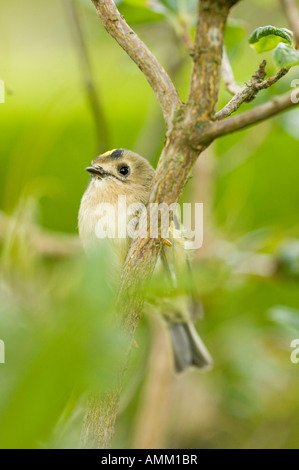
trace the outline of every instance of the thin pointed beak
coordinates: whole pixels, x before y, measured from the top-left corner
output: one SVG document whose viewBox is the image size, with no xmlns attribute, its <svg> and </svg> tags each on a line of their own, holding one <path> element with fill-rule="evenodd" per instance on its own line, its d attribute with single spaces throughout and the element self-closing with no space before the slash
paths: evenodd
<svg viewBox="0 0 299 470">
<path fill-rule="evenodd" d="M 102 177 L 106 174 L 105 173 L 103 169 L 102 168 L 98 168 L 91 166 L 90 167 L 86 167 L 85 170 L 92 174 Z"/>
</svg>

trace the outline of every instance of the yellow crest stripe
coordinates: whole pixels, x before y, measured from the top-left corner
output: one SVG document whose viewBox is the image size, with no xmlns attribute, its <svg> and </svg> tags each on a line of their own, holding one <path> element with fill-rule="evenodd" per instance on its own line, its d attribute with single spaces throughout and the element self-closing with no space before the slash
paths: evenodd
<svg viewBox="0 0 299 470">
<path fill-rule="evenodd" d="M 112 154 L 116 149 L 112 149 L 114 150 L 110 150 L 106 152 L 105 153 L 100 155 L 102 157 L 106 157 Z"/>
</svg>

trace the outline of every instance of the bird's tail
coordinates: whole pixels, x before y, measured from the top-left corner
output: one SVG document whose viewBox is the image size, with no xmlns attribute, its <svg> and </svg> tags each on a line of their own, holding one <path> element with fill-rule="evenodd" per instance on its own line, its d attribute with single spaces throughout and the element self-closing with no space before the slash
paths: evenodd
<svg viewBox="0 0 299 470">
<path fill-rule="evenodd" d="M 207 349 L 198 334 L 192 322 L 187 323 L 179 322 L 173 322 L 169 324 L 169 329 L 174 357 L 175 368 L 177 372 L 181 372 L 191 366 L 201 369 L 209 369 L 212 367 L 213 363 L 212 359 Z"/>
</svg>

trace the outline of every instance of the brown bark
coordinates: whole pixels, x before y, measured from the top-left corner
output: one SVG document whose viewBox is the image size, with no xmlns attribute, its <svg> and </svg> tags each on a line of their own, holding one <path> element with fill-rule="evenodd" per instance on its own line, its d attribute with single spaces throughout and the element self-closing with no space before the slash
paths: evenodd
<svg viewBox="0 0 299 470">
<path fill-rule="evenodd" d="M 203 0 L 199 2 L 198 11 L 198 18 L 196 30 L 193 57 L 193 70 L 191 80 L 189 99 L 189 106 L 192 120 L 205 120 L 212 119 L 214 115 L 216 107 L 221 75 L 221 67 L 223 52 L 224 35 L 225 27 L 229 10 L 228 2 Z"/>
<path fill-rule="evenodd" d="M 278 96 L 267 102 L 234 117 L 220 121 L 215 122 L 206 127 L 205 131 L 196 131 L 191 137 L 195 146 L 197 141 L 199 143 L 212 141 L 216 138 L 238 131 L 268 119 L 288 109 L 298 105 L 297 100 L 292 102 L 292 97 L 293 91 L 280 96 Z"/>
<path fill-rule="evenodd" d="M 263 61 L 260 66 L 256 73 L 252 76 L 251 80 L 244 85 L 235 95 L 226 106 L 215 115 L 217 120 L 221 120 L 229 116 L 239 109 L 241 105 L 245 102 L 249 102 L 255 98 L 259 91 L 266 89 L 272 86 L 284 76 L 288 73 L 289 69 L 285 68 L 280 70 L 273 76 L 265 79 L 266 73 L 265 69 L 266 65 L 266 61 Z"/>
</svg>

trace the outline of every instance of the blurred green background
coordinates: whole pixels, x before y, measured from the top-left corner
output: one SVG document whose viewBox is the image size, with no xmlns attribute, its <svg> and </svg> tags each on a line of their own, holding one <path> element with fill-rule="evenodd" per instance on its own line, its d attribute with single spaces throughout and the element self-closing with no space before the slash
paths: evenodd
<svg viewBox="0 0 299 470">
<path fill-rule="evenodd" d="M 113 294 L 104 272 L 110 256 L 101 253 L 94 259 L 86 259 L 77 248 L 77 215 L 81 197 L 89 181 L 84 169 L 97 154 L 109 148 L 129 148 L 142 154 L 155 165 L 164 141 L 164 125 L 155 97 L 142 74 L 104 29 L 91 2 L 76 0 L 73 7 L 65 0 L 18 2 L 0 0 L 0 78 L 6 84 L 6 102 L 0 105 L 0 239 L 1 243 L 0 278 L 0 338 L 5 342 L 6 364 L 0 364 L 0 447 L 53 448 L 78 447 L 87 389 L 102 390 L 113 383 L 114 371 L 122 354 L 123 341 L 113 327 Z M 179 377 L 173 376 L 167 339 L 155 316 L 142 319 L 126 380 L 113 447 L 128 448 L 299 448 L 299 366 L 290 361 L 290 342 L 299 336 L 299 225 L 298 218 L 299 196 L 299 110 L 294 110 L 258 126 L 219 140 L 200 157 L 182 199 L 205 203 L 205 245 L 196 254 L 194 264 L 198 289 L 203 299 L 205 318 L 198 327 L 215 360 L 215 369 L 205 374 L 191 371 Z M 117 2 L 127 20 L 157 56 L 171 75 L 183 99 L 187 98 L 191 63 L 181 37 L 187 30 L 193 35 L 196 1 L 168 0 L 152 2 L 158 8 L 150 10 L 144 0 L 128 0 Z M 283 28 L 288 26 L 278 1 L 247 0 L 233 9 L 226 33 L 226 44 L 238 84 L 247 81 L 262 60 L 248 45 L 248 36 L 255 27 L 270 24 Z M 76 18 L 79 22 L 100 107 L 97 127 L 83 82 L 86 70 L 82 64 L 82 49 L 76 38 Z M 264 101 L 274 94 L 289 90 L 291 81 L 299 75 L 297 66 L 272 89 L 260 93 L 254 104 L 244 104 L 245 110 Z M 227 102 L 229 96 L 222 86 L 219 107 Z M 276 72 L 269 52 L 267 72 Z"/>
</svg>

